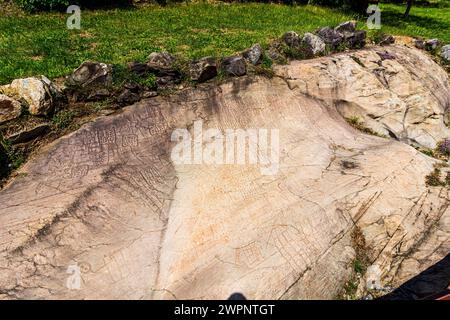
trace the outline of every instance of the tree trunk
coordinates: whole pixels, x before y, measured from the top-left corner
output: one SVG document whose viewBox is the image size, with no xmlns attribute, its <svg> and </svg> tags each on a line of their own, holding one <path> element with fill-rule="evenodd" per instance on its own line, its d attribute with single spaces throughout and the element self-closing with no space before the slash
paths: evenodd
<svg viewBox="0 0 450 320">
<path fill-rule="evenodd" d="M 409 16 L 410 10 L 412 6 L 413 0 L 408 0 L 407 2 L 407 6 L 406 10 L 404 14 L 404 17 L 408 17 Z"/>
</svg>

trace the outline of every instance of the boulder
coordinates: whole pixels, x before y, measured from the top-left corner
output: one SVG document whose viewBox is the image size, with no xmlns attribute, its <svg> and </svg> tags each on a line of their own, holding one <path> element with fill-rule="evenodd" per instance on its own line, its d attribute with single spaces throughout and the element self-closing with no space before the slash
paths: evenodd
<svg viewBox="0 0 450 320">
<path fill-rule="evenodd" d="M 340 24 L 336 27 L 335 26 L 335 31 L 336 31 L 342 34 L 350 33 L 354 33 L 356 30 L 356 22 L 354 21 L 347 21 Z"/>
<path fill-rule="evenodd" d="M 376 280 L 377 287 L 398 286 L 443 258 L 450 252 L 450 221 L 449 192 L 446 187 L 428 187 L 424 180 L 438 161 L 399 141 L 367 134 L 351 127 L 343 118 L 345 108 L 360 112 L 379 126 L 420 141 L 444 132 L 442 114 L 450 99 L 447 74 L 422 51 L 394 45 L 384 48 L 398 58 L 382 61 L 376 52 L 378 47 L 275 66 L 276 77 L 236 78 L 219 86 L 197 86 L 169 96 L 143 100 L 114 115 L 94 120 L 73 133 L 52 143 L 24 166 L 21 175 L 0 190 L 0 299 L 224 299 L 239 291 L 248 299 L 331 299 L 337 296 L 353 276 L 355 263 L 363 255 L 369 262 L 367 278 Z M 258 161 L 232 159 L 225 163 L 218 157 L 213 163 L 201 158 L 181 163 L 172 154 L 199 148 L 203 155 L 226 149 L 222 139 L 227 129 L 246 131 L 253 128 L 259 132 L 257 143 L 261 152 Z M 373 72 L 381 68 L 389 86 L 385 87 Z M 365 286 L 367 277 L 363 274 L 358 280 Z M 273 169 L 268 176 L 262 169 Z"/>
<path fill-rule="evenodd" d="M 446 60 L 449 61 L 450 61 L 450 44 L 443 46 L 441 52 L 441 57 Z"/>
<path fill-rule="evenodd" d="M 88 61 L 81 64 L 67 79 L 70 85 L 77 86 L 89 89 L 95 87 L 111 87 L 113 79 L 112 74 L 112 66 L 104 63 L 94 62 Z"/>
<path fill-rule="evenodd" d="M 4 124 L 3 123 L 14 119 L 19 117 L 21 114 L 21 107 L 22 109 L 20 102 L 17 101 L 3 94 L 0 94 L 0 124 Z"/>
<path fill-rule="evenodd" d="M 131 62 L 127 64 L 128 70 L 133 73 L 140 76 L 147 75 L 150 70 L 150 68 L 147 63 L 136 62 L 135 60 L 135 62 Z"/>
<path fill-rule="evenodd" d="M 12 142 L 10 143 L 16 144 L 28 142 L 41 136 L 45 134 L 49 131 L 50 131 L 50 125 L 47 123 L 40 123 L 29 126 L 25 126 L 27 127 L 23 128 L 17 132 L 15 132 L 12 134 L 8 135 L 8 140 Z"/>
<path fill-rule="evenodd" d="M 247 50 L 243 52 L 243 57 L 252 64 L 255 65 L 261 62 L 262 58 L 263 50 L 260 44 L 254 44 L 252 47 Z"/>
<path fill-rule="evenodd" d="M 302 42 L 306 48 L 308 50 L 314 55 L 321 54 L 325 53 L 326 47 L 326 45 L 324 41 L 318 36 L 311 33 L 305 33 L 303 37 Z"/>
<path fill-rule="evenodd" d="M 342 34 L 338 32 L 334 29 L 329 27 L 324 27 L 315 32 L 320 38 L 334 50 L 338 48 L 343 42 L 344 38 Z"/>
<path fill-rule="evenodd" d="M 129 89 L 124 89 L 117 99 L 118 102 L 124 105 L 127 105 L 132 104 L 140 100 L 140 95 L 136 93 Z"/>
<path fill-rule="evenodd" d="M 283 33 L 282 39 L 284 43 L 290 47 L 297 47 L 300 45 L 301 41 L 301 40 L 298 34 L 294 31 L 289 31 L 284 34 Z"/>
<path fill-rule="evenodd" d="M 199 82 L 204 82 L 215 77 L 217 74 L 217 67 L 216 60 L 212 57 L 205 57 L 198 60 L 194 61 L 190 64 L 190 76 L 193 81 Z"/>
<path fill-rule="evenodd" d="M 234 76 L 242 76 L 246 74 L 246 65 L 245 60 L 243 57 L 239 56 L 233 56 L 225 58 L 222 62 L 221 66 L 224 71 L 227 75 Z"/>
<path fill-rule="evenodd" d="M 3 90 L 6 95 L 13 97 L 18 100 L 23 101 L 27 104 L 30 114 L 39 116 L 46 115 L 52 111 L 54 102 L 59 94 L 58 90 L 49 79 L 44 76 L 39 77 L 33 77 L 22 79 L 14 79 L 11 84 L 7 86 Z"/>
<path fill-rule="evenodd" d="M 0 179 L 2 179 L 7 176 L 9 169 L 8 165 L 9 161 L 9 159 L 6 151 L 2 143 L 2 141 L 0 138 Z"/>
</svg>

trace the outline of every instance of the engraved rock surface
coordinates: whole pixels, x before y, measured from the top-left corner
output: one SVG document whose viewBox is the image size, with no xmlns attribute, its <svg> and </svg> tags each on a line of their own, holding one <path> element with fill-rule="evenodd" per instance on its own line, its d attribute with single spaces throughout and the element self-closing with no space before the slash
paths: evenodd
<svg viewBox="0 0 450 320">
<path fill-rule="evenodd" d="M 425 186 L 425 176 L 432 171 L 435 160 L 398 141 L 364 134 L 352 128 L 340 115 L 341 109 L 331 103 L 335 97 L 363 107 L 390 109 L 389 98 L 402 102 L 412 95 L 421 93 L 438 111 L 450 93 L 441 73 L 430 63 L 428 70 L 410 69 L 418 53 L 398 59 L 394 65 L 386 65 L 404 80 L 408 76 L 416 80 L 415 93 L 399 85 L 394 75 L 390 78 L 392 90 L 372 80 L 368 60 L 380 61 L 373 48 L 358 52 L 369 67 L 363 68 L 344 55 L 294 63 L 276 70 L 284 77 L 264 78 L 237 77 L 218 87 L 204 85 L 169 96 L 158 96 L 127 107 L 121 114 L 100 118 L 49 146 L 37 157 L 24 166 L 21 174 L 0 192 L 0 298 L 87 299 L 201 299 L 224 299 L 234 292 L 240 292 L 250 299 L 334 298 L 351 275 L 356 252 L 350 237 L 356 225 L 361 229 L 372 265 L 377 265 L 381 273 L 380 284 L 396 286 L 442 258 L 449 252 L 450 221 L 449 194 L 446 188 Z M 250 164 L 208 165 L 178 165 L 169 157 L 175 144 L 170 138 L 175 128 L 186 128 L 192 133 L 194 121 L 204 119 L 204 128 L 231 129 L 262 128 L 279 130 L 279 171 L 273 175 L 262 175 L 259 166 Z M 378 105 L 371 104 L 372 87 L 381 90 Z M 366 88 L 352 78 L 362 82 L 364 73 L 368 78 Z M 426 128 L 436 127 L 441 130 L 435 118 Z M 338 67 L 342 69 L 342 78 L 334 76 Z M 420 82 L 419 76 L 429 82 L 428 86 Z M 302 77 L 309 77 L 310 82 L 303 82 Z"/>
<path fill-rule="evenodd" d="M 323 100 L 332 105 L 345 117 L 357 116 L 364 122 L 365 126 L 382 135 L 391 136 L 410 144 L 433 148 L 442 140 L 449 137 L 450 133 L 443 120 L 446 111 L 450 105 L 450 92 L 447 73 L 425 54 L 417 49 L 393 45 L 388 47 L 369 49 L 306 61 L 294 62 L 289 66 L 277 66 L 276 74 L 284 78 L 291 87 L 315 98 Z"/>
</svg>

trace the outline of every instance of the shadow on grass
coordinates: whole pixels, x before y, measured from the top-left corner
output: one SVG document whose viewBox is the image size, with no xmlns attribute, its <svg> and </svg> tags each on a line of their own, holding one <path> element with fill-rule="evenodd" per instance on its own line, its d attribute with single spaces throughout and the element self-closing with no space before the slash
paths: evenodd
<svg viewBox="0 0 450 320">
<path fill-rule="evenodd" d="M 450 21 L 444 21 L 431 17 L 418 16 L 410 13 L 410 16 L 405 18 L 403 15 L 403 13 L 390 11 L 383 11 L 382 16 L 382 23 L 388 26 L 398 28 L 403 28 L 407 26 L 416 26 L 420 28 L 439 31 L 446 30 L 450 30 Z"/>
</svg>

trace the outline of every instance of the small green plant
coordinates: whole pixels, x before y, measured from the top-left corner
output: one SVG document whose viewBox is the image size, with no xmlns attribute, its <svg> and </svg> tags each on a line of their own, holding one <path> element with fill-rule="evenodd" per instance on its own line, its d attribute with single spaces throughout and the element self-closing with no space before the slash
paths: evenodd
<svg viewBox="0 0 450 320">
<path fill-rule="evenodd" d="M 386 138 L 387 137 L 376 132 L 369 128 L 365 127 L 364 123 L 360 120 L 358 116 L 351 116 L 353 117 L 345 118 L 346 120 L 350 125 L 356 129 L 365 133 L 368 134 L 384 138 Z"/>
<path fill-rule="evenodd" d="M 70 110 L 62 110 L 53 116 L 52 121 L 53 125 L 58 129 L 61 130 L 67 128 L 72 122 L 75 116 L 74 112 Z"/>
</svg>

